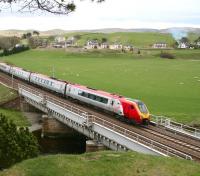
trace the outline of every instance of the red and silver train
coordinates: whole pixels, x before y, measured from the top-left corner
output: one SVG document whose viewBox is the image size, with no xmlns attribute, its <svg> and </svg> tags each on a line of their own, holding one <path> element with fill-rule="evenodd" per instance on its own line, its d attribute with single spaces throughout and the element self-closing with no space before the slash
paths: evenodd
<svg viewBox="0 0 200 176">
<path fill-rule="evenodd" d="M 130 123 L 137 124 L 148 124 L 150 120 L 150 115 L 148 110 L 146 106 L 142 101 L 133 99 L 99 90 L 94 89 L 81 85 L 77 84 L 73 84 L 62 80 L 57 80 L 41 74 L 30 72 L 18 67 L 14 67 L 4 63 L 0 63 L 0 70 L 8 74 L 11 74 L 16 77 L 41 87 L 60 94 L 67 98 L 69 97 L 91 105 L 115 114 L 117 117 L 122 119 Z"/>
</svg>

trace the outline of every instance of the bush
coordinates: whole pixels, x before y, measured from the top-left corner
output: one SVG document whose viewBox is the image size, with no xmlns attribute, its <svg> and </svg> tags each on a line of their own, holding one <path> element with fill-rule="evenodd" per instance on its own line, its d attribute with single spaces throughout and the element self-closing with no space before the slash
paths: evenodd
<svg viewBox="0 0 200 176">
<path fill-rule="evenodd" d="M 38 156 L 39 152 L 39 146 L 37 140 L 33 134 L 28 131 L 28 128 L 24 128 L 22 127 L 18 129 L 17 130 L 17 126 L 11 121 L 8 121 L 8 119 L 0 113 L 0 162 L 0 168 L 6 168 L 12 165 L 25 159 L 26 159 Z"/>
<path fill-rule="evenodd" d="M 28 46 L 20 45 L 22 46 L 14 47 L 11 49 L 5 49 L 4 48 L 3 53 L 0 54 L 0 56 L 6 56 L 18 53 L 28 50 L 29 50 L 29 47 Z"/>
<path fill-rule="evenodd" d="M 173 54 L 166 52 L 161 52 L 160 55 L 161 58 L 174 59 L 175 59 L 175 56 Z"/>
</svg>

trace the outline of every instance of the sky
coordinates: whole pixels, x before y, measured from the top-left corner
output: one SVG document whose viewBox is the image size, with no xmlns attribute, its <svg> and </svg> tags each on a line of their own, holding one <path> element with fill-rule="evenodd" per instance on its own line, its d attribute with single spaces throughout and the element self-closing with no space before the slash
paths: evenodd
<svg viewBox="0 0 200 176">
<path fill-rule="evenodd" d="M 24 30 L 29 29 L 33 29 L 43 31 L 53 29 L 76 30 L 90 29 L 111 28 L 123 28 L 127 29 L 138 28 L 150 28 L 161 29 L 173 27 L 196 27 L 200 28 L 200 0 L 106 0 L 102 3 L 93 3 L 89 0 L 74 0 L 77 6 L 76 11 L 67 15 L 54 15 L 46 13 L 37 12 L 33 13 L 35 14 L 26 12 L 24 13 L 17 12 L 18 6 L 13 6 L 11 10 L 11 8 L 3 8 L 0 14 L 0 30 L 11 29 L 20 29 Z"/>
</svg>

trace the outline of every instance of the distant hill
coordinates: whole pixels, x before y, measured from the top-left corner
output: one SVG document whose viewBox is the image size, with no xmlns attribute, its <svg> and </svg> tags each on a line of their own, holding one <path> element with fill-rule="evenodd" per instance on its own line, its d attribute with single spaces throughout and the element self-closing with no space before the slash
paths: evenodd
<svg viewBox="0 0 200 176">
<path fill-rule="evenodd" d="M 176 28 L 158 29 L 141 28 L 139 29 L 131 29 L 115 28 L 93 29 L 95 30 L 68 30 L 56 29 L 45 31 L 39 31 L 41 35 L 46 36 L 57 35 L 61 35 L 69 33 L 86 33 L 84 32 L 91 33 L 107 33 L 124 32 L 145 32 L 166 33 L 170 33 L 175 30 L 178 31 L 183 31 L 189 33 L 200 33 L 200 28 L 195 28 L 183 27 L 181 28 Z M 23 30 L 10 29 L 8 30 L 0 30 L 0 35 L 7 36 L 19 36 L 23 34 L 24 33 L 31 32 L 35 29 Z"/>
<path fill-rule="evenodd" d="M 192 42 L 200 36 L 200 28 L 190 28 L 186 27 L 188 28 L 176 28 L 160 29 L 162 30 L 156 29 L 147 29 L 143 28 L 139 29 L 128 29 L 114 28 L 110 28 L 90 30 L 66 30 L 56 29 L 45 31 L 39 31 L 40 35 L 45 37 L 50 36 L 55 36 L 60 35 L 68 37 L 73 36 L 79 36 L 77 41 L 78 45 L 82 46 L 85 45 L 88 40 L 98 40 L 100 43 L 102 40 L 102 38 L 106 38 L 108 43 L 116 43 L 129 44 L 138 47 L 147 48 L 151 47 L 154 43 L 159 42 L 163 42 L 167 43 L 170 48 L 175 42 L 175 40 L 179 40 L 181 37 L 185 37 L 186 35 Z M 33 30 L 18 30 L 12 29 L 10 30 L 0 30 L 0 36 L 16 36 L 20 37 L 25 33 L 35 31 Z"/>
<path fill-rule="evenodd" d="M 124 32 L 104 33 L 92 33 L 86 32 L 78 33 L 80 32 L 76 32 L 74 33 L 69 33 L 65 35 L 67 37 L 79 35 L 79 39 L 77 42 L 79 46 L 84 46 L 88 40 L 97 40 L 100 42 L 101 42 L 103 38 L 107 40 L 108 43 L 120 43 L 124 45 L 128 45 L 126 44 L 132 45 L 136 47 L 147 48 L 151 47 L 154 43 L 159 42 L 165 42 L 169 45 L 167 46 L 172 46 L 175 42 L 175 41 L 171 34 L 166 33 L 150 32 Z"/>
</svg>

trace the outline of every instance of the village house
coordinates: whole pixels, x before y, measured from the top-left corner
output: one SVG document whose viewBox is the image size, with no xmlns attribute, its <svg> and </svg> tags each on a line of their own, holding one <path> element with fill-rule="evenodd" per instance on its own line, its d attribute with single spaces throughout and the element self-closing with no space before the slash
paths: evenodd
<svg viewBox="0 0 200 176">
<path fill-rule="evenodd" d="M 134 47 L 131 45 L 126 45 L 122 47 L 124 48 L 123 49 L 126 51 L 133 51 Z"/>
<path fill-rule="evenodd" d="M 200 41 L 196 42 L 196 44 L 199 48 L 200 46 Z"/>
<path fill-rule="evenodd" d="M 54 43 L 52 43 L 52 46 L 56 48 L 65 48 L 66 46 L 65 47 L 66 41 L 65 37 L 61 36 L 57 36 L 56 38 L 55 36 Z"/>
<path fill-rule="evenodd" d="M 123 45 L 122 44 L 114 43 L 116 44 L 111 44 L 110 47 L 110 49 L 115 50 L 119 50 L 123 49 Z"/>
<path fill-rule="evenodd" d="M 107 43 L 102 43 L 100 46 L 101 49 L 109 49 L 109 44 Z"/>
<path fill-rule="evenodd" d="M 161 42 L 153 44 L 152 48 L 153 47 L 155 49 L 163 49 L 167 48 L 167 44 L 164 42 Z"/>
<path fill-rule="evenodd" d="M 98 49 L 99 48 L 99 44 L 97 40 L 89 40 L 87 43 L 87 44 L 85 48 L 88 49 Z"/>
<path fill-rule="evenodd" d="M 71 47 L 76 45 L 75 41 L 75 37 L 70 37 L 66 40 L 65 45 L 67 47 Z"/>
<path fill-rule="evenodd" d="M 185 49 L 189 47 L 190 46 L 186 43 L 182 42 L 180 42 L 178 46 L 178 48 L 183 49 Z"/>
</svg>

